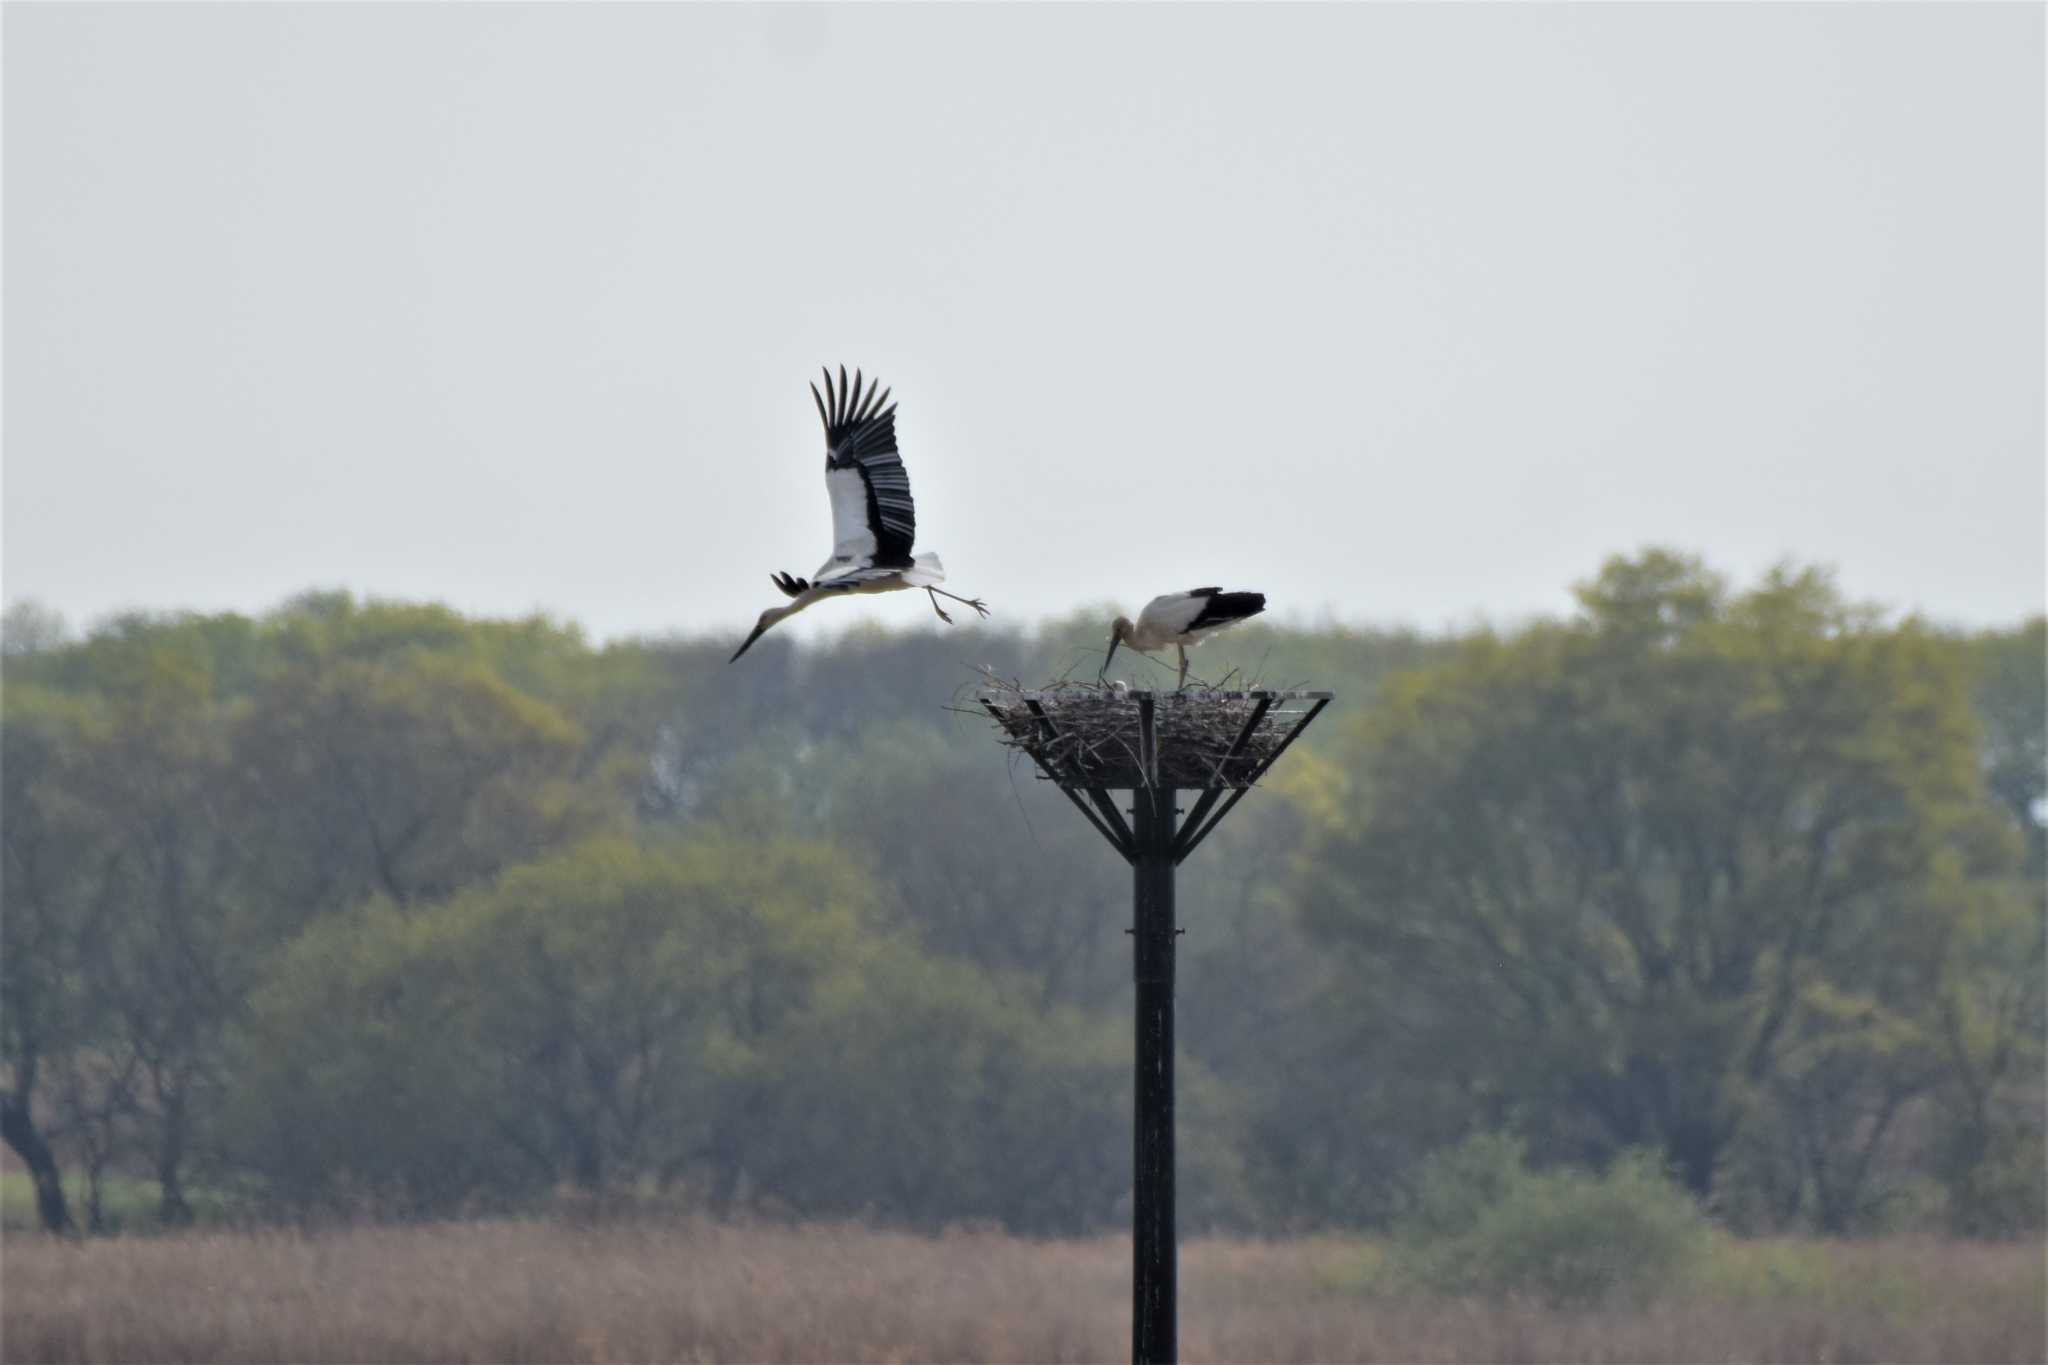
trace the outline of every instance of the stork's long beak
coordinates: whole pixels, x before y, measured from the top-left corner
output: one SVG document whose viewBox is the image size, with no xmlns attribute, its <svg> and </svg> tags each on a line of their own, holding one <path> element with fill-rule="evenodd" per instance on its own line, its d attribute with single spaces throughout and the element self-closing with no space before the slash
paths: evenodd
<svg viewBox="0 0 2048 1365">
<path fill-rule="evenodd" d="M 736 662 L 768 629 L 800 611 L 821 597 L 819 590 L 807 587 L 804 591 L 792 595 L 794 599 L 786 606 L 768 608 L 762 612 L 755 627 L 728 662 Z M 778 580 L 777 586 L 786 592 L 790 589 Z"/>
<path fill-rule="evenodd" d="M 729 663 L 737 661 L 767 630 L 781 619 L 782 614 L 772 610 L 763 613 L 756 626 L 746 639 L 730 658 Z"/>
<path fill-rule="evenodd" d="M 1113 634 L 1104 662 L 1098 674 L 1098 680 L 1106 676 L 1109 664 L 1120 643 L 1120 637 Z"/>
</svg>

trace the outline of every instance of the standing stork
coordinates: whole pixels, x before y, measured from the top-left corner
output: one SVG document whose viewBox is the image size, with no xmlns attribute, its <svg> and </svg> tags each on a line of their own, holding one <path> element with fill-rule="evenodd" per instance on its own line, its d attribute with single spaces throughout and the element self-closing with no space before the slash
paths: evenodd
<svg viewBox="0 0 2048 1365">
<path fill-rule="evenodd" d="M 990 613 L 981 600 L 960 597 L 935 586 L 946 577 L 937 554 L 912 555 L 916 518 L 907 473 L 898 453 L 894 423 L 896 409 L 877 380 L 865 388 L 857 370 L 850 387 L 842 365 L 836 390 L 829 369 L 824 372 L 825 393 L 810 385 L 827 439 L 826 480 L 833 513 L 835 545 L 831 556 L 809 580 L 778 571 L 770 579 L 792 602 L 762 612 L 753 630 L 728 662 L 735 661 L 768 629 L 812 604 L 833 597 L 919 588 L 926 590 L 941 621 L 952 622 L 937 600 L 941 595 L 969 606 L 984 618 Z"/>
<path fill-rule="evenodd" d="M 1136 623 L 1120 615 L 1113 622 L 1111 639 L 1100 676 L 1105 675 L 1119 644 L 1127 644 L 1136 651 L 1149 652 L 1174 644 L 1178 654 L 1179 672 L 1177 690 L 1186 686 L 1187 668 L 1186 649 L 1219 630 L 1264 611 L 1265 595 L 1254 591 L 1226 592 L 1214 586 L 1157 596 L 1143 608 Z"/>
</svg>

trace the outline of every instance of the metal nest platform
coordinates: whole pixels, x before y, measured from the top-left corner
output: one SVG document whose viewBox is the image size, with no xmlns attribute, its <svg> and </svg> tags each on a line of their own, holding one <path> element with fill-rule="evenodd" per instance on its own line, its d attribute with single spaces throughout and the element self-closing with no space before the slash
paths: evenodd
<svg viewBox="0 0 2048 1365">
<path fill-rule="evenodd" d="M 1148 791 L 1198 790 L 1204 793 L 1174 840 L 1174 862 L 1181 860 L 1258 780 L 1333 697 L 1328 691 L 1254 689 L 1241 691 L 1145 691 L 1087 684 L 1065 684 L 1038 691 L 1000 685 L 981 690 L 976 697 L 998 724 L 1002 743 L 1031 757 L 1043 777 L 1057 784 L 1108 840 L 1129 858 L 1137 843 L 1107 794 L 1109 788 Z M 1229 799 L 1211 813 L 1224 792 Z"/>
</svg>

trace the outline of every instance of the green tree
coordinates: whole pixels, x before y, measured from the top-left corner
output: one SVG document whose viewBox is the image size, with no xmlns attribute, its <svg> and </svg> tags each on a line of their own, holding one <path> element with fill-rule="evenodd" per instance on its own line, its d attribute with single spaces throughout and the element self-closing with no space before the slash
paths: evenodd
<svg viewBox="0 0 2048 1365">
<path fill-rule="evenodd" d="M 375 894 L 399 903 L 444 898 L 500 869 L 624 818 L 616 797 L 577 780 L 585 738 L 579 727 L 553 707 L 511 686 L 482 662 L 444 654 L 406 651 L 381 661 L 322 655 L 282 673 L 258 692 L 240 718 L 234 740 L 238 770 L 251 787 L 248 832 L 270 848 L 262 866 L 268 898 L 299 916 L 356 903 Z"/>
<path fill-rule="evenodd" d="M 430 914 L 405 913 L 388 901 L 374 901 L 312 922 L 291 944 L 253 994 L 231 1045 L 235 1085 L 218 1115 L 215 1139 L 233 1168 L 258 1181 L 273 1206 L 303 1213 L 322 1208 L 396 1216 L 452 1212 L 469 1199 L 487 1208 L 532 1190 L 535 1180 L 480 1118 L 494 1098 L 473 1052 L 474 1036 L 466 1014 L 468 991 L 491 983 L 472 980 L 450 942 L 450 926 Z"/>
<path fill-rule="evenodd" d="M 282 1196 L 302 1205 L 365 1199 L 409 1213 L 443 1211 L 478 1198 L 510 1199 L 566 1182 L 593 1192 L 677 1173 L 742 1161 L 750 1138 L 731 1121 L 729 1092 L 747 1077 L 756 1051 L 846 958 L 875 896 L 869 881 L 823 845 L 710 840 L 662 851 L 607 837 L 560 852 L 439 904 L 385 902 L 324 919 L 302 935 L 259 995 L 242 1045 L 248 1082 L 228 1126 L 257 1139 L 244 1154 Z"/>
<path fill-rule="evenodd" d="M 1260 1222 L 1273 1229 L 1371 1225 L 1386 1221 L 1397 1189 L 1388 1174 L 1410 1169 L 1429 1151 L 1462 1133 L 1468 1107 L 1462 1092 L 1443 1084 L 1436 1058 L 1394 1046 L 1355 1005 L 1379 989 L 1356 958 L 1335 953 L 1303 927 L 1293 895 L 1318 835 L 1346 818 L 1346 772 L 1304 739 L 1184 865 L 1179 900 L 1186 932 L 1179 941 L 1181 993 L 1189 1003 L 1178 1026 L 1182 1047 L 1236 1094 L 1242 1117 L 1236 1138 Z M 1372 705 L 1342 683 L 1345 712 Z M 1128 958 L 1119 954 L 1115 963 L 1128 977 Z"/>
<path fill-rule="evenodd" d="M 2048 872 L 2048 618 L 2036 617 L 2014 630 L 1983 633 L 1970 642 L 1974 668 L 1974 702 L 1983 727 L 1983 763 L 1986 787 L 2028 842 L 2028 874 L 2037 880 Z"/>
<path fill-rule="evenodd" d="M 70 773 L 91 718 L 87 708 L 18 684 L 10 684 L 0 722 L 0 852 L 0 900 L 0 1055 L 8 1074 L 0 1097 L 0 1134 L 31 1173 L 43 1226 L 54 1233 L 70 1230 L 71 1220 L 58 1162 L 41 1115 L 44 1076 L 85 1041 L 91 1022 L 81 1000 L 79 958 L 84 936 L 106 909 L 105 858 L 90 813 L 72 795 Z"/>
<path fill-rule="evenodd" d="M 614 682 L 587 678 L 593 657 L 578 635 L 541 621 L 472 624 L 443 608 L 356 604 L 336 594 L 314 597 L 268 618 L 127 615 L 71 645 L 47 630 L 27 636 L 9 619 L 8 797 L 10 974 L 14 1032 L 11 1128 L 27 1147 L 55 1135 L 96 1184 L 127 1128 L 147 1146 L 166 1223 L 190 1217 L 184 1174 L 208 1115 L 235 1080 L 222 1066 L 222 1041 L 279 944 L 314 916 L 350 909 L 370 895 L 443 897 L 541 851 L 625 818 L 631 791 L 619 748 L 598 754 L 575 721 L 503 679 L 499 668 L 592 699 L 616 694 Z M 55 1074 L 58 1109 L 56 1130 L 35 1133 L 34 1081 Z M 628 688 L 644 696 L 653 685 L 637 674 Z"/>
<path fill-rule="evenodd" d="M 2044 1153 L 2042 1072 L 2048 1053 L 2048 995 L 2048 941 L 2039 883 L 2030 880 L 1981 889 L 1955 928 L 1932 1030 L 1943 1066 L 1938 1079 L 1936 1174 L 1949 1192 L 1949 1220 L 1954 1231 L 1972 1235 L 2036 1234 L 2048 1221 L 2048 1153 Z"/>
<path fill-rule="evenodd" d="M 66 1128 L 89 1176 L 89 1208 L 97 1224 L 99 1178 L 116 1142 L 115 1125 L 131 1120 L 144 1128 L 166 1223 L 190 1217 L 183 1186 L 195 1096 L 205 1085 L 218 1027 L 236 1005 L 254 945 L 233 913 L 234 842 L 220 718 L 205 660 L 187 630 L 133 627 L 95 641 L 94 689 L 65 696 L 34 683 L 10 687 L 8 719 L 9 991 L 19 1022 L 20 1076 L 32 1078 L 40 1064 L 58 1067 Z M 66 1025 L 51 1030 L 57 1001 Z"/>
<path fill-rule="evenodd" d="M 508 876 L 499 887 L 470 897 L 479 917 L 466 944 L 502 987 L 479 997 L 478 1028 L 510 1106 L 498 1115 L 500 1131 L 563 1178 L 595 1191 L 620 1174 L 668 1178 L 695 1165 L 706 1169 L 721 1194 L 734 1182 L 753 1138 L 737 1120 L 731 1094 L 750 1072 L 759 1050 L 853 952 L 863 921 L 871 921 L 876 893 L 871 881 L 827 844 L 711 839 L 651 853 L 610 841 Z"/>
<path fill-rule="evenodd" d="M 68 639 L 68 629 L 62 615 L 29 599 L 10 603 L 0 615 L 0 656 L 10 660 L 24 660 L 62 646 Z"/>
<path fill-rule="evenodd" d="M 112 884 L 110 911 L 83 937 L 80 958 L 89 1004 L 104 1022 L 115 1051 L 101 1060 L 139 1068 L 162 1221 L 171 1226 L 192 1218 L 184 1183 L 196 1108 L 215 1083 L 220 1030 L 239 1006 L 264 946 L 235 885 L 243 861 L 222 715 L 203 664 L 160 639 L 130 651 L 121 670 L 105 679 L 105 724 L 82 749 L 76 791 L 97 813 Z"/>
<path fill-rule="evenodd" d="M 1129 921 L 1129 875 L 1125 866 L 1033 771 L 1007 766 L 982 723 L 968 715 L 949 725 L 909 721 L 874 725 L 853 739 L 816 746 L 805 763 L 815 774 L 804 783 L 816 800 L 810 818 L 844 848 L 859 851 L 891 892 L 887 905 L 890 926 L 929 953 L 997 974 L 1041 1003 L 1099 1006 L 1122 990 L 1130 977 L 1122 931 Z"/>
<path fill-rule="evenodd" d="M 2044 879 L 2048 879 L 2048 622 L 2038 616 L 2012 630 L 1981 634 L 1971 641 L 1975 667 L 1975 700 L 1984 728 L 1983 763 L 1986 790 L 2026 844 L 2025 866 L 2002 886 L 1978 889 L 1955 932 L 1938 1012 L 1937 1032 L 1946 1066 L 1936 1093 L 1939 1101 L 1936 1171 L 1948 1191 L 1950 1224 L 1959 1233 L 2004 1235 L 2038 1232 L 2048 1219 L 2042 1068 L 2048 1053 L 2048 905 L 2044 905 Z"/>
<path fill-rule="evenodd" d="M 1128 1186 L 1129 1061 L 1127 1030 L 1109 1017 L 1065 1007 L 1042 1009 L 1029 995 L 955 962 L 934 959 L 897 945 L 875 945 L 858 968 L 827 983 L 816 1002 L 767 1052 L 750 1108 L 748 1177 L 761 1193 L 809 1216 L 873 1215 L 928 1227 L 961 1221 L 991 1221 L 1030 1234 L 1069 1233 L 1106 1224 Z"/>
<path fill-rule="evenodd" d="M 1782 1080 L 1831 1019 L 1923 1018 L 1959 883 L 1998 872 L 2009 852 L 1978 797 L 1975 730 L 1956 650 L 1931 632 L 1846 604 L 1819 573 L 1779 570 L 1739 597 L 1693 560 L 1657 551 L 1611 562 L 1581 590 L 1578 620 L 1472 641 L 1451 661 L 1400 680 L 1377 712 L 1352 725 L 1356 813 L 1333 831 L 1301 887 L 1315 932 L 1373 964 L 1379 1009 L 1461 1086 L 1479 1123 L 1517 1121 L 1548 1156 L 1599 1157 L 1633 1145 L 1661 1146 L 1692 1191 L 1704 1196 L 1757 1091 Z M 1918 1050 L 1887 1047 L 1878 1054 L 1920 1063 Z"/>
</svg>

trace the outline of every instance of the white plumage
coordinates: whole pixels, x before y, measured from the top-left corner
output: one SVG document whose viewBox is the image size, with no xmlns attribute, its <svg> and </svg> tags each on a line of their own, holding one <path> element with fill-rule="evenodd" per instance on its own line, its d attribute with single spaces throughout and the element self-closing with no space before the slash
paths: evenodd
<svg viewBox="0 0 2048 1365">
<path fill-rule="evenodd" d="M 946 577 L 937 554 L 912 555 L 916 513 L 907 474 L 897 449 L 894 425 L 895 407 L 877 381 L 865 386 L 858 370 L 850 386 L 842 365 L 837 388 L 826 370 L 824 394 L 811 387 L 827 439 L 826 482 L 833 515 L 834 549 L 810 581 L 780 572 L 770 578 L 792 603 L 767 610 L 732 657 L 735 661 L 768 629 L 814 603 L 831 597 L 919 588 L 926 590 L 941 621 L 952 622 L 937 600 L 940 595 L 964 603 L 986 618 L 988 611 L 982 600 L 959 597 L 936 586 Z"/>
<path fill-rule="evenodd" d="M 1187 671 L 1186 648 L 1229 626 L 1264 611 L 1265 595 L 1257 592 L 1227 592 L 1212 586 L 1154 597 L 1140 613 L 1136 623 L 1119 615 L 1112 624 L 1112 636 L 1102 669 L 1103 676 L 1120 643 L 1146 653 L 1170 645 L 1176 648 L 1179 664 L 1178 687 L 1185 687 Z"/>
</svg>

